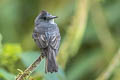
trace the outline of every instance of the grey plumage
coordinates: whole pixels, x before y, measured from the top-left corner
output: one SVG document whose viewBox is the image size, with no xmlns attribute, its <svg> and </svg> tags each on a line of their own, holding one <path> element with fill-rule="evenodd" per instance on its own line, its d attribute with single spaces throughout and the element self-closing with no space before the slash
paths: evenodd
<svg viewBox="0 0 120 80">
<path fill-rule="evenodd" d="M 56 56 L 58 52 L 61 38 L 59 31 L 59 29 L 56 23 L 54 23 L 54 18 L 56 18 L 56 16 L 53 16 L 48 13 L 49 12 L 43 11 L 37 16 L 37 18 L 35 20 L 35 26 L 32 36 L 37 45 L 41 50 L 42 51 L 42 55 L 46 58 L 46 65 L 45 72 L 52 72 L 50 73 L 55 72 L 59 71 L 58 70 L 58 66 L 56 62 Z"/>
</svg>

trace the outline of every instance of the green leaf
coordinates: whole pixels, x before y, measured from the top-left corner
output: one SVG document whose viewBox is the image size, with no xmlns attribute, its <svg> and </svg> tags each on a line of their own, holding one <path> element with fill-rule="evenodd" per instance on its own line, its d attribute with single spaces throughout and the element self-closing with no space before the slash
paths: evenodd
<svg viewBox="0 0 120 80">
<path fill-rule="evenodd" d="M 15 79 L 15 75 L 12 74 L 8 72 L 4 69 L 0 68 L 0 75 L 2 75 L 2 77 L 3 77 L 7 80 L 14 80 Z"/>
<path fill-rule="evenodd" d="M 46 74 L 45 75 L 45 80 L 59 80 L 56 74 L 57 73 L 51 73 L 53 74 L 49 73 L 48 73 Z"/>
<path fill-rule="evenodd" d="M 66 80 L 66 79 L 65 75 L 63 71 L 59 66 L 59 68 L 58 72 L 54 73 L 49 73 L 45 74 L 45 80 Z"/>
</svg>

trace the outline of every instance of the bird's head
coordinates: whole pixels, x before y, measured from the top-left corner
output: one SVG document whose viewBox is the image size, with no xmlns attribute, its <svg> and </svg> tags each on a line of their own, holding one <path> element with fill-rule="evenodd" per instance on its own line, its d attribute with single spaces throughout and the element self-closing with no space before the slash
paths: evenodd
<svg viewBox="0 0 120 80">
<path fill-rule="evenodd" d="M 45 12 L 44 10 L 40 12 L 40 15 L 38 15 L 35 21 L 35 22 L 39 23 L 37 22 L 47 22 L 54 23 L 54 19 L 59 17 L 55 16 L 54 16 L 50 14 L 46 11 Z"/>
<path fill-rule="evenodd" d="M 53 16 L 46 11 L 42 10 L 44 11 L 41 11 L 40 15 L 40 19 L 49 20 L 56 18 L 57 18 L 57 16 Z"/>
</svg>

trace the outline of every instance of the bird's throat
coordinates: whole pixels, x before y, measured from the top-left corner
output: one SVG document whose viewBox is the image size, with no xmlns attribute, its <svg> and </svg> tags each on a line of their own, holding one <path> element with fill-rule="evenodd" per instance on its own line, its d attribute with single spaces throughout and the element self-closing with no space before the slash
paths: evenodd
<svg viewBox="0 0 120 80">
<path fill-rule="evenodd" d="M 51 24 L 55 24 L 54 19 L 52 19 L 48 22 Z"/>
</svg>

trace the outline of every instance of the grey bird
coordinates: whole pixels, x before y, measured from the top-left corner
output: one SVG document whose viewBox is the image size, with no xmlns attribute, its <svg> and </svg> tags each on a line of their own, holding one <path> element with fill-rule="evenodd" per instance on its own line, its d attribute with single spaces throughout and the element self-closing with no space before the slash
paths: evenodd
<svg viewBox="0 0 120 80">
<path fill-rule="evenodd" d="M 39 15 L 36 17 L 35 21 L 35 25 L 34 30 L 32 36 L 34 40 L 37 45 L 41 50 L 42 52 L 42 56 L 46 58 L 45 70 L 46 74 L 48 72 L 52 72 L 50 73 L 54 72 L 58 72 L 58 66 L 56 62 L 56 57 L 58 53 L 60 44 L 61 37 L 59 31 L 59 29 L 57 25 L 54 21 L 55 18 L 57 18 L 57 16 L 53 16 L 46 11 L 41 11 Z"/>
</svg>

